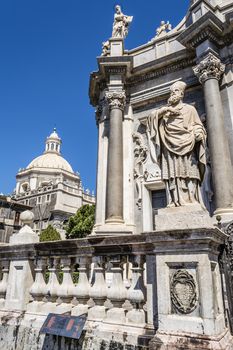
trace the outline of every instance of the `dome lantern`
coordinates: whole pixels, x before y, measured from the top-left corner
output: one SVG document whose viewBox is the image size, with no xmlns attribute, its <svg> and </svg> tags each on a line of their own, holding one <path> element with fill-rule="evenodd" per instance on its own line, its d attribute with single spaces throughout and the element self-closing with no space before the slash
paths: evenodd
<svg viewBox="0 0 233 350">
<path fill-rule="evenodd" d="M 46 140 L 45 151 L 44 153 L 55 153 L 60 154 L 61 143 L 62 143 L 61 139 L 58 135 L 56 131 L 56 128 L 54 128 L 53 132 L 48 136 Z"/>
<path fill-rule="evenodd" d="M 62 157 L 60 148 L 62 142 L 56 131 L 56 129 L 54 129 L 52 133 L 47 137 L 45 147 L 43 154 L 36 158 L 32 160 L 30 164 L 27 166 L 26 170 L 34 168 L 34 169 L 37 168 L 41 170 L 44 169 L 44 170 L 53 169 L 57 169 L 55 170 L 61 169 L 65 171 L 67 171 L 74 174 L 73 170 L 70 164 Z"/>
</svg>

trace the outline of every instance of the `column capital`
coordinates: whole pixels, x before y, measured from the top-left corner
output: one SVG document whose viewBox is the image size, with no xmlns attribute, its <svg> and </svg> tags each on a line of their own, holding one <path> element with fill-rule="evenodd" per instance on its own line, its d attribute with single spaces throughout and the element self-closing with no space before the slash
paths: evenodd
<svg viewBox="0 0 233 350">
<path fill-rule="evenodd" d="M 110 110 L 115 108 L 118 109 L 124 110 L 126 99 L 126 95 L 124 90 L 120 91 L 110 91 L 106 92 L 106 99 L 107 99 Z"/>
<path fill-rule="evenodd" d="M 225 70 L 225 65 L 221 63 L 221 60 L 212 53 L 209 53 L 198 65 L 193 68 L 194 73 L 198 78 L 201 84 L 205 83 L 208 79 L 213 79 L 220 80 L 220 79 L 223 74 Z"/>
</svg>

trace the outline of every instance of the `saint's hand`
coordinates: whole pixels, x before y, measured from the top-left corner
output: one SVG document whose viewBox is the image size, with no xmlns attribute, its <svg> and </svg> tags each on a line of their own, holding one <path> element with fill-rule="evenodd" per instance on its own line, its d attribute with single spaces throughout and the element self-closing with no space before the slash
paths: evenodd
<svg viewBox="0 0 233 350">
<path fill-rule="evenodd" d="M 194 133 L 195 137 L 195 141 L 198 142 L 202 141 L 203 139 L 203 133 L 198 131 L 199 130 L 195 130 Z"/>
</svg>

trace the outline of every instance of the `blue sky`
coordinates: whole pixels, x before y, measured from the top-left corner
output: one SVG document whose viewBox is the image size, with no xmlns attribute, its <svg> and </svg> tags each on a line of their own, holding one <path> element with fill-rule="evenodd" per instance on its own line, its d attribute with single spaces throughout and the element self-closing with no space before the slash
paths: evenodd
<svg viewBox="0 0 233 350">
<path fill-rule="evenodd" d="M 1 131 L 0 144 L 0 191 L 6 194 L 11 193 L 15 186 L 15 176 L 19 168 L 26 167 L 31 160 L 42 153 L 44 149 L 44 141 L 55 125 L 63 141 L 62 154 L 71 164 L 74 170 L 80 172 L 85 187 L 95 190 L 97 143 L 97 132 L 93 107 L 89 103 L 88 90 L 90 73 L 97 69 L 96 58 L 101 52 L 101 43 L 109 38 L 111 34 L 115 1 L 109 0 L 89 1 L 67 0 L 6 0 L 0 2 L 0 124 Z M 179 23 L 187 11 L 189 0 L 127 0 L 119 1 L 124 13 L 135 16 L 126 41 L 126 48 L 131 49 L 144 43 L 152 38 L 161 20 L 169 20 L 173 26 Z"/>
</svg>

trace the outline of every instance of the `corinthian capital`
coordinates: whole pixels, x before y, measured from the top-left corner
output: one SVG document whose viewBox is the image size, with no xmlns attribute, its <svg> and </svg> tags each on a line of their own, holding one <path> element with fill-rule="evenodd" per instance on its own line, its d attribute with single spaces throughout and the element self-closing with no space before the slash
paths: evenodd
<svg viewBox="0 0 233 350">
<path fill-rule="evenodd" d="M 197 66 L 193 68 L 194 74 L 198 77 L 201 84 L 203 84 L 206 80 L 211 79 L 215 79 L 220 80 L 221 77 L 225 70 L 225 65 L 221 63 L 220 59 L 211 53 L 209 53 L 207 57 L 202 60 Z"/>
<path fill-rule="evenodd" d="M 108 102 L 109 108 L 111 109 L 115 108 L 123 110 L 125 105 L 126 95 L 125 96 L 125 91 L 114 91 L 112 92 L 107 92 L 106 94 L 106 98 Z"/>
</svg>

